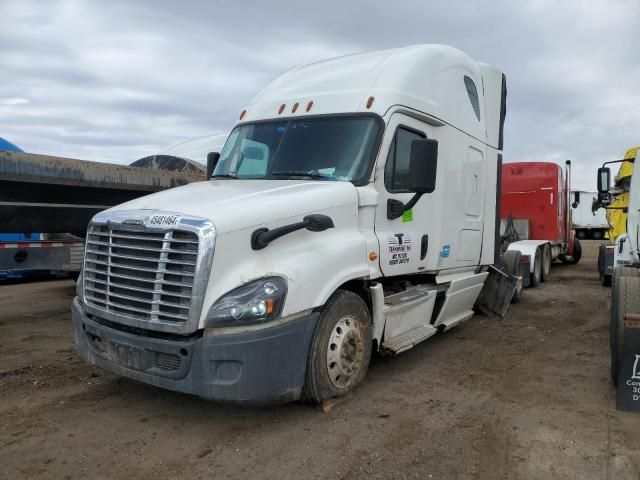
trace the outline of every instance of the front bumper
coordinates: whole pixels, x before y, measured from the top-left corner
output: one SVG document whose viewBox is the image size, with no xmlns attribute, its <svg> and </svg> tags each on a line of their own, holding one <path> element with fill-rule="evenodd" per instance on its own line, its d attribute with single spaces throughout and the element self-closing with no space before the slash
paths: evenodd
<svg viewBox="0 0 640 480">
<path fill-rule="evenodd" d="M 257 404 L 271 404 L 282 403 L 299 399 L 303 385 L 311 338 L 320 313 L 315 312 L 305 317 L 255 331 L 179 340 L 170 340 L 138 335 L 107 326 L 92 319 L 84 312 L 77 296 L 72 303 L 72 315 L 76 347 L 83 358 L 90 363 L 114 373 L 158 387 L 199 396 L 205 399 L 226 402 Z"/>
</svg>

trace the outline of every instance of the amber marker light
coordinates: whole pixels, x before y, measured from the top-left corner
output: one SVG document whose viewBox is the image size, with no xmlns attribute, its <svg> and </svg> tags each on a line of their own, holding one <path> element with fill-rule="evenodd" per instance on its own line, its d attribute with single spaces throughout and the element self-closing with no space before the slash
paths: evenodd
<svg viewBox="0 0 640 480">
<path fill-rule="evenodd" d="M 239 120 L 242 120 L 244 117 L 246 113 L 246 110 L 242 110 L 239 117 Z"/>
<path fill-rule="evenodd" d="M 274 308 L 274 303 L 273 299 L 267 299 L 266 302 L 266 312 L 267 314 L 271 314 L 273 312 Z"/>
<path fill-rule="evenodd" d="M 369 258 L 372 262 L 373 261 L 377 260 L 378 256 L 376 252 L 372 251 L 371 253 L 370 251 Z"/>
<path fill-rule="evenodd" d="M 370 96 L 367 101 L 366 106 L 367 109 L 371 108 L 372 105 L 374 101 L 374 97 L 372 96 Z"/>
<path fill-rule="evenodd" d="M 285 104 L 281 104 L 280 109 L 279 107 L 278 113 L 280 114 L 284 111 L 285 107 Z"/>
<path fill-rule="evenodd" d="M 310 111 L 312 107 L 314 102 L 313 101 L 309 101 L 306 107 L 306 112 L 309 112 Z"/>
</svg>

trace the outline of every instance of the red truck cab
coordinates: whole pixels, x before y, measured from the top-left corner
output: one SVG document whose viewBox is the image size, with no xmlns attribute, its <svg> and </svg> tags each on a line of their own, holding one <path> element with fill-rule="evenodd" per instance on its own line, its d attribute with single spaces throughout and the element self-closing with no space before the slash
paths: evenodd
<svg viewBox="0 0 640 480">
<path fill-rule="evenodd" d="M 502 248 L 508 251 L 517 251 L 524 257 L 529 259 L 530 273 L 530 286 L 537 286 L 540 281 L 546 281 L 549 275 L 552 262 L 557 259 L 565 263 L 577 263 L 581 256 L 581 247 L 572 226 L 568 205 L 569 199 L 571 162 L 567 161 L 565 170 L 554 162 L 522 162 L 503 164 L 502 169 L 500 208 L 500 217 L 505 231 L 501 234 Z"/>
<path fill-rule="evenodd" d="M 566 239 L 567 211 L 566 204 L 567 200 L 566 185 L 563 169 L 557 164 L 550 162 L 522 162 L 502 164 L 502 192 L 500 204 L 500 219 L 507 219 L 509 215 L 518 220 L 529 220 L 529 240 L 547 240 L 553 242 L 561 242 Z"/>
</svg>

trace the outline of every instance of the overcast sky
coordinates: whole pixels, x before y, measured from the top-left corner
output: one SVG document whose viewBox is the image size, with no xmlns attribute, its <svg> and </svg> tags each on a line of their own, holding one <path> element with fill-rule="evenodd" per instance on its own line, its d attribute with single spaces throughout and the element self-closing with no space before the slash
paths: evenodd
<svg viewBox="0 0 640 480">
<path fill-rule="evenodd" d="M 627 147 L 640 143 L 640 0 L 432 1 L 368 1 L 324 0 L 320 2 L 288 1 L 56 1 L 0 0 L 0 136 L 31 152 L 127 164 L 185 138 L 230 131 L 240 111 L 269 80 L 296 65 L 343 54 L 422 43 L 444 43 L 460 48 L 477 60 L 491 63 L 506 72 L 509 93 L 505 140 L 505 161 L 528 160 L 574 161 L 574 185 L 587 190 L 595 188 L 595 169 L 603 160 L 621 158 Z"/>
</svg>

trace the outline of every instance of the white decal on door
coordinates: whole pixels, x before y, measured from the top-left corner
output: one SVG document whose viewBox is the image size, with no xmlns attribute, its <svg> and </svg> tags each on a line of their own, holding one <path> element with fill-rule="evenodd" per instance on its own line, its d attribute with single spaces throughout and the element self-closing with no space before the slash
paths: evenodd
<svg viewBox="0 0 640 480">
<path fill-rule="evenodd" d="M 389 265 L 409 264 L 410 256 L 412 242 L 410 234 L 399 233 L 388 235 L 389 261 Z"/>
</svg>

